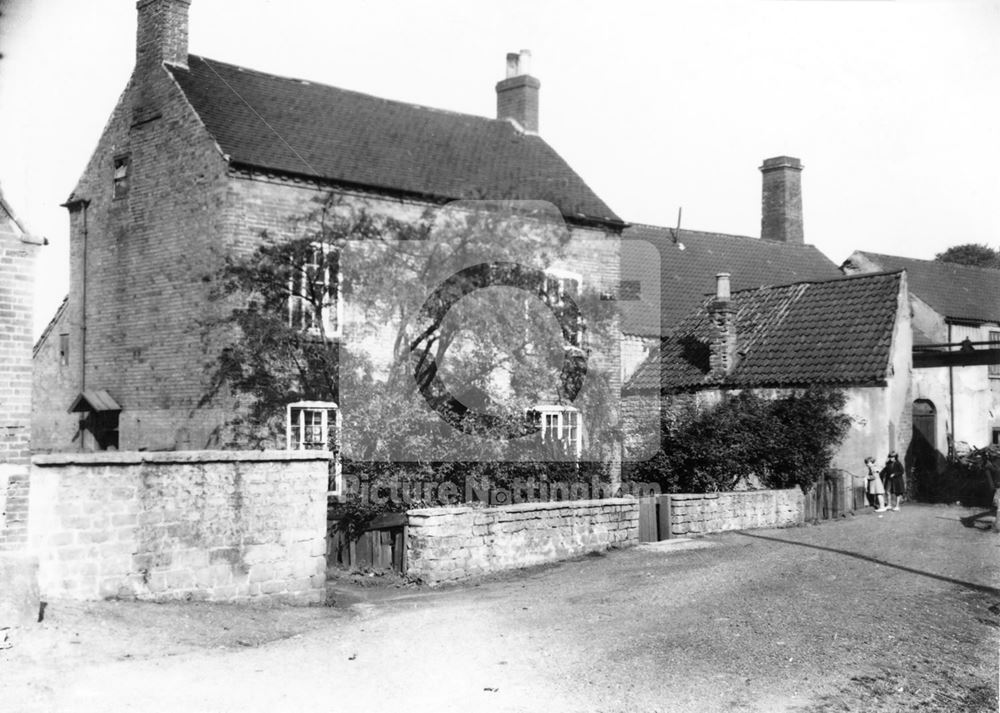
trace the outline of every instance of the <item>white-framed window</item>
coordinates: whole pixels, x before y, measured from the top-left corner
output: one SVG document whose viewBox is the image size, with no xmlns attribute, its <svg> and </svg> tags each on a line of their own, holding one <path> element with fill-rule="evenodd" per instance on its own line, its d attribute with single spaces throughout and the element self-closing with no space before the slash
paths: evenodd
<svg viewBox="0 0 1000 713">
<path fill-rule="evenodd" d="M 335 249 L 321 243 L 313 243 L 303 263 L 293 266 L 289 279 L 288 322 L 290 327 L 326 337 L 338 337 L 342 336 L 343 306 L 341 295 L 341 274 L 339 268 L 338 254 Z"/>
<path fill-rule="evenodd" d="M 331 487 L 331 492 L 340 494 L 342 489 L 341 467 L 339 453 L 341 418 L 339 409 L 335 403 L 318 401 L 301 401 L 288 404 L 286 408 L 286 449 L 291 450 L 327 450 L 332 451 L 335 477 Z"/>
<path fill-rule="evenodd" d="M 989 331 L 989 349 L 1000 349 L 1000 331 Z M 1000 379 L 1000 364 L 988 364 L 988 376 L 991 378 L 996 378 Z"/>
<path fill-rule="evenodd" d="M 545 282 L 543 288 L 551 306 L 558 310 L 566 304 L 566 297 L 571 297 L 578 307 L 577 323 L 570 335 L 570 341 L 573 346 L 584 347 L 585 326 L 582 313 L 579 313 L 582 278 L 581 274 L 556 268 L 546 268 L 545 273 Z"/>
<path fill-rule="evenodd" d="M 574 407 L 543 404 L 535 406 L 532 410 L 540 420 L 541 436 L 544 441 L 561 441 L 578 459 L 582 453 L 582 425 L 580 411 Z"/>
</svg>

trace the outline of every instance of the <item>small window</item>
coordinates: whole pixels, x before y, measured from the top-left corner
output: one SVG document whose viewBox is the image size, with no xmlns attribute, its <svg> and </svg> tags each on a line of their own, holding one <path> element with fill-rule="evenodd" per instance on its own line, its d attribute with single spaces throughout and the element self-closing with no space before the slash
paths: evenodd
<svg viewBox="0 0 1000 713">
<path fill-rule="evenodd" d="M 302 264 L 293 266 L 289 280 L 288 323 L 290 327 L 326 337 L 340 337 L 343 318 L 341 294 L 341 284 L 338 252 L 318 243 L 312 246 Z"/>
<path fill-rule="evenodd" d="M 129 189 L 129 175 L 130 157 L 127 155 L 114 157 L 113 184 L 113 198 L 117 199 L 127 196 Z"/>
<path fill-rule="evenodd" d="M 1000 445 L 1000 428 L 992 428 L 992 445 Z"/>
<path fill-rule="evenodd" d="M 334 454 L 330 474 L 329 492 L 333 494 L 342 494 L 341 465 L 339 455 L 341 421 L 338 406 L 331 402 L 303 402 L 290 403 L 287 407 L 286 440 L 286 449 L 291 450 L 329 450 Z"/>
<path fill-rule="evenodd" d="M 562 442 L 575 457 L 579 458 L 582 452 L 582 430 L 580 420 L 580 413 L 576 408 L 563 406 L 549 405 L 537 405 L 531 412 L 532 416 L 541 427 L 541 433 L 543 441 L 555 441 Z"/>
<path fill-rule="evenodd" d="M 989 348 L 992 349 L 1000 350 L 1000 331 L 989 331 Z M 988 365 L 988 374 L 990 378 L 1000 378 L 1000 364 L 996 363 L 992 363 Z"/>
<path fill-rule="evenodd" d="M 59 366 L 69 366 L 69 334 L 59 334 Z"/>
<path fill-rule="evenodd" d="M 298 402 L 287 405 L 287 449 L 292 450 L 335 450 L 339 423 L 339 412 L 336 405 L 330 402 Z"/>
</svg>

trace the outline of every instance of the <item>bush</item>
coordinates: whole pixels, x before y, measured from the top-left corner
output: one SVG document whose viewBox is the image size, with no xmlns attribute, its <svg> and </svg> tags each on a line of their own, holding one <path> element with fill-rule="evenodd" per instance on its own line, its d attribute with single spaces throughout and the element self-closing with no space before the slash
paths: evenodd
<svg viewBox="0 0 1000 713">
<path fill-rule="evenodd" d="M 805 492 L 827 472 L 836 447 L 847 433 L 851 419 L 841 412 L 847 398 L 839 391 L 813 388 L 775 399 L 766 399 L 748 391 L 724 396 L 722 401 L 711 407 L 700 406 L 693 395 L 675 397 L 664 407 L 661 422 L 662 450 L 653 458 L 632 468 L 636 479 L 659 483 L 663 492 L 709 492 L 734 490 L 744 479 L 757 480 L 767 488 L 801 487 Z"/>
</svg>

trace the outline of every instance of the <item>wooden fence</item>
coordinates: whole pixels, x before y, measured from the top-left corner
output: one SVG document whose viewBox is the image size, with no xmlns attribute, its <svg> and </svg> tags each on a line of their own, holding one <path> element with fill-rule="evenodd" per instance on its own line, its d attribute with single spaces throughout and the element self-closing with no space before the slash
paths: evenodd
<svg viewBox="0 0 1000 713">
<path fill-rule="evenodd" d="M 854 487 L 852 482 L 849 495 L 845 493 L 845 477 L 851 476 L 842 474 L 832 474 L 816 482 L 812 488 L 804 495 L 804 522 L 812 522 L 843 517 L 850 511 L 858 508 L 859 489 Z M 860 493 L 863 507 L 864 497 L 863 488 Z"/>
<path fill-rule="evenodd" d="M 390 570 L 400 573 L 406 573 L 406 554 L 407 517 L 405 513 L 393 513 L 376 517 L 357 538 L 351 539 L 337 527 L 338 523 L 335 519 L 328 521 L 327 562 L 331 564 L 350 569 L 385 571 Z"/>
</svg>

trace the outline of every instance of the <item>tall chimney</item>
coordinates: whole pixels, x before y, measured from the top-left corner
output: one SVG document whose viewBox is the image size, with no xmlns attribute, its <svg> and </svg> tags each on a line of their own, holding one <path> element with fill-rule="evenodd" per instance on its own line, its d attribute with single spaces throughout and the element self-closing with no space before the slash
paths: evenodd
<svg viewBox="0 0 1000 713">
<path fill-rule="evenodd" d="M 507 63 L 506 78 L 496 84 L 497 102 L 497 119 L 513 119 L 527 132 L 537 133 L 539 121 L 539 95 L 540 81 L 529 74 L 531 54 L 529 50 L 522 50 L 518 53 L 507 53 Z"/>
<path fill-rule="evenodd" d="M 136 71 L 147 72 L 164 62 L 187 67 L 188 59 L 188 15 L 190 0 L 139 0 L 136 5 L 138 15 L 136 53 Z"/>
<path fill-rule="evenodd" d="M 761 239 L 798 244 L 804 244 L 801 184 L 801 172 L 803 167 L 799 159 L 786 156 L 765 159 L 761 168 L 763 185 L 762 198 Z"/>
<path fill-rule="evenodd" d="M 711 322 L 711 334 L 709 348 L 709 366 L 711 378 L 721 380 L 731 373 L 735 366 L 737 354 L 737 336 L 734 312 L 732 308 L 730 288 L 730 273 L 718 273 L 716 277 L 716 295 L 709 307 L 709 314 Z"/>
</svg>

